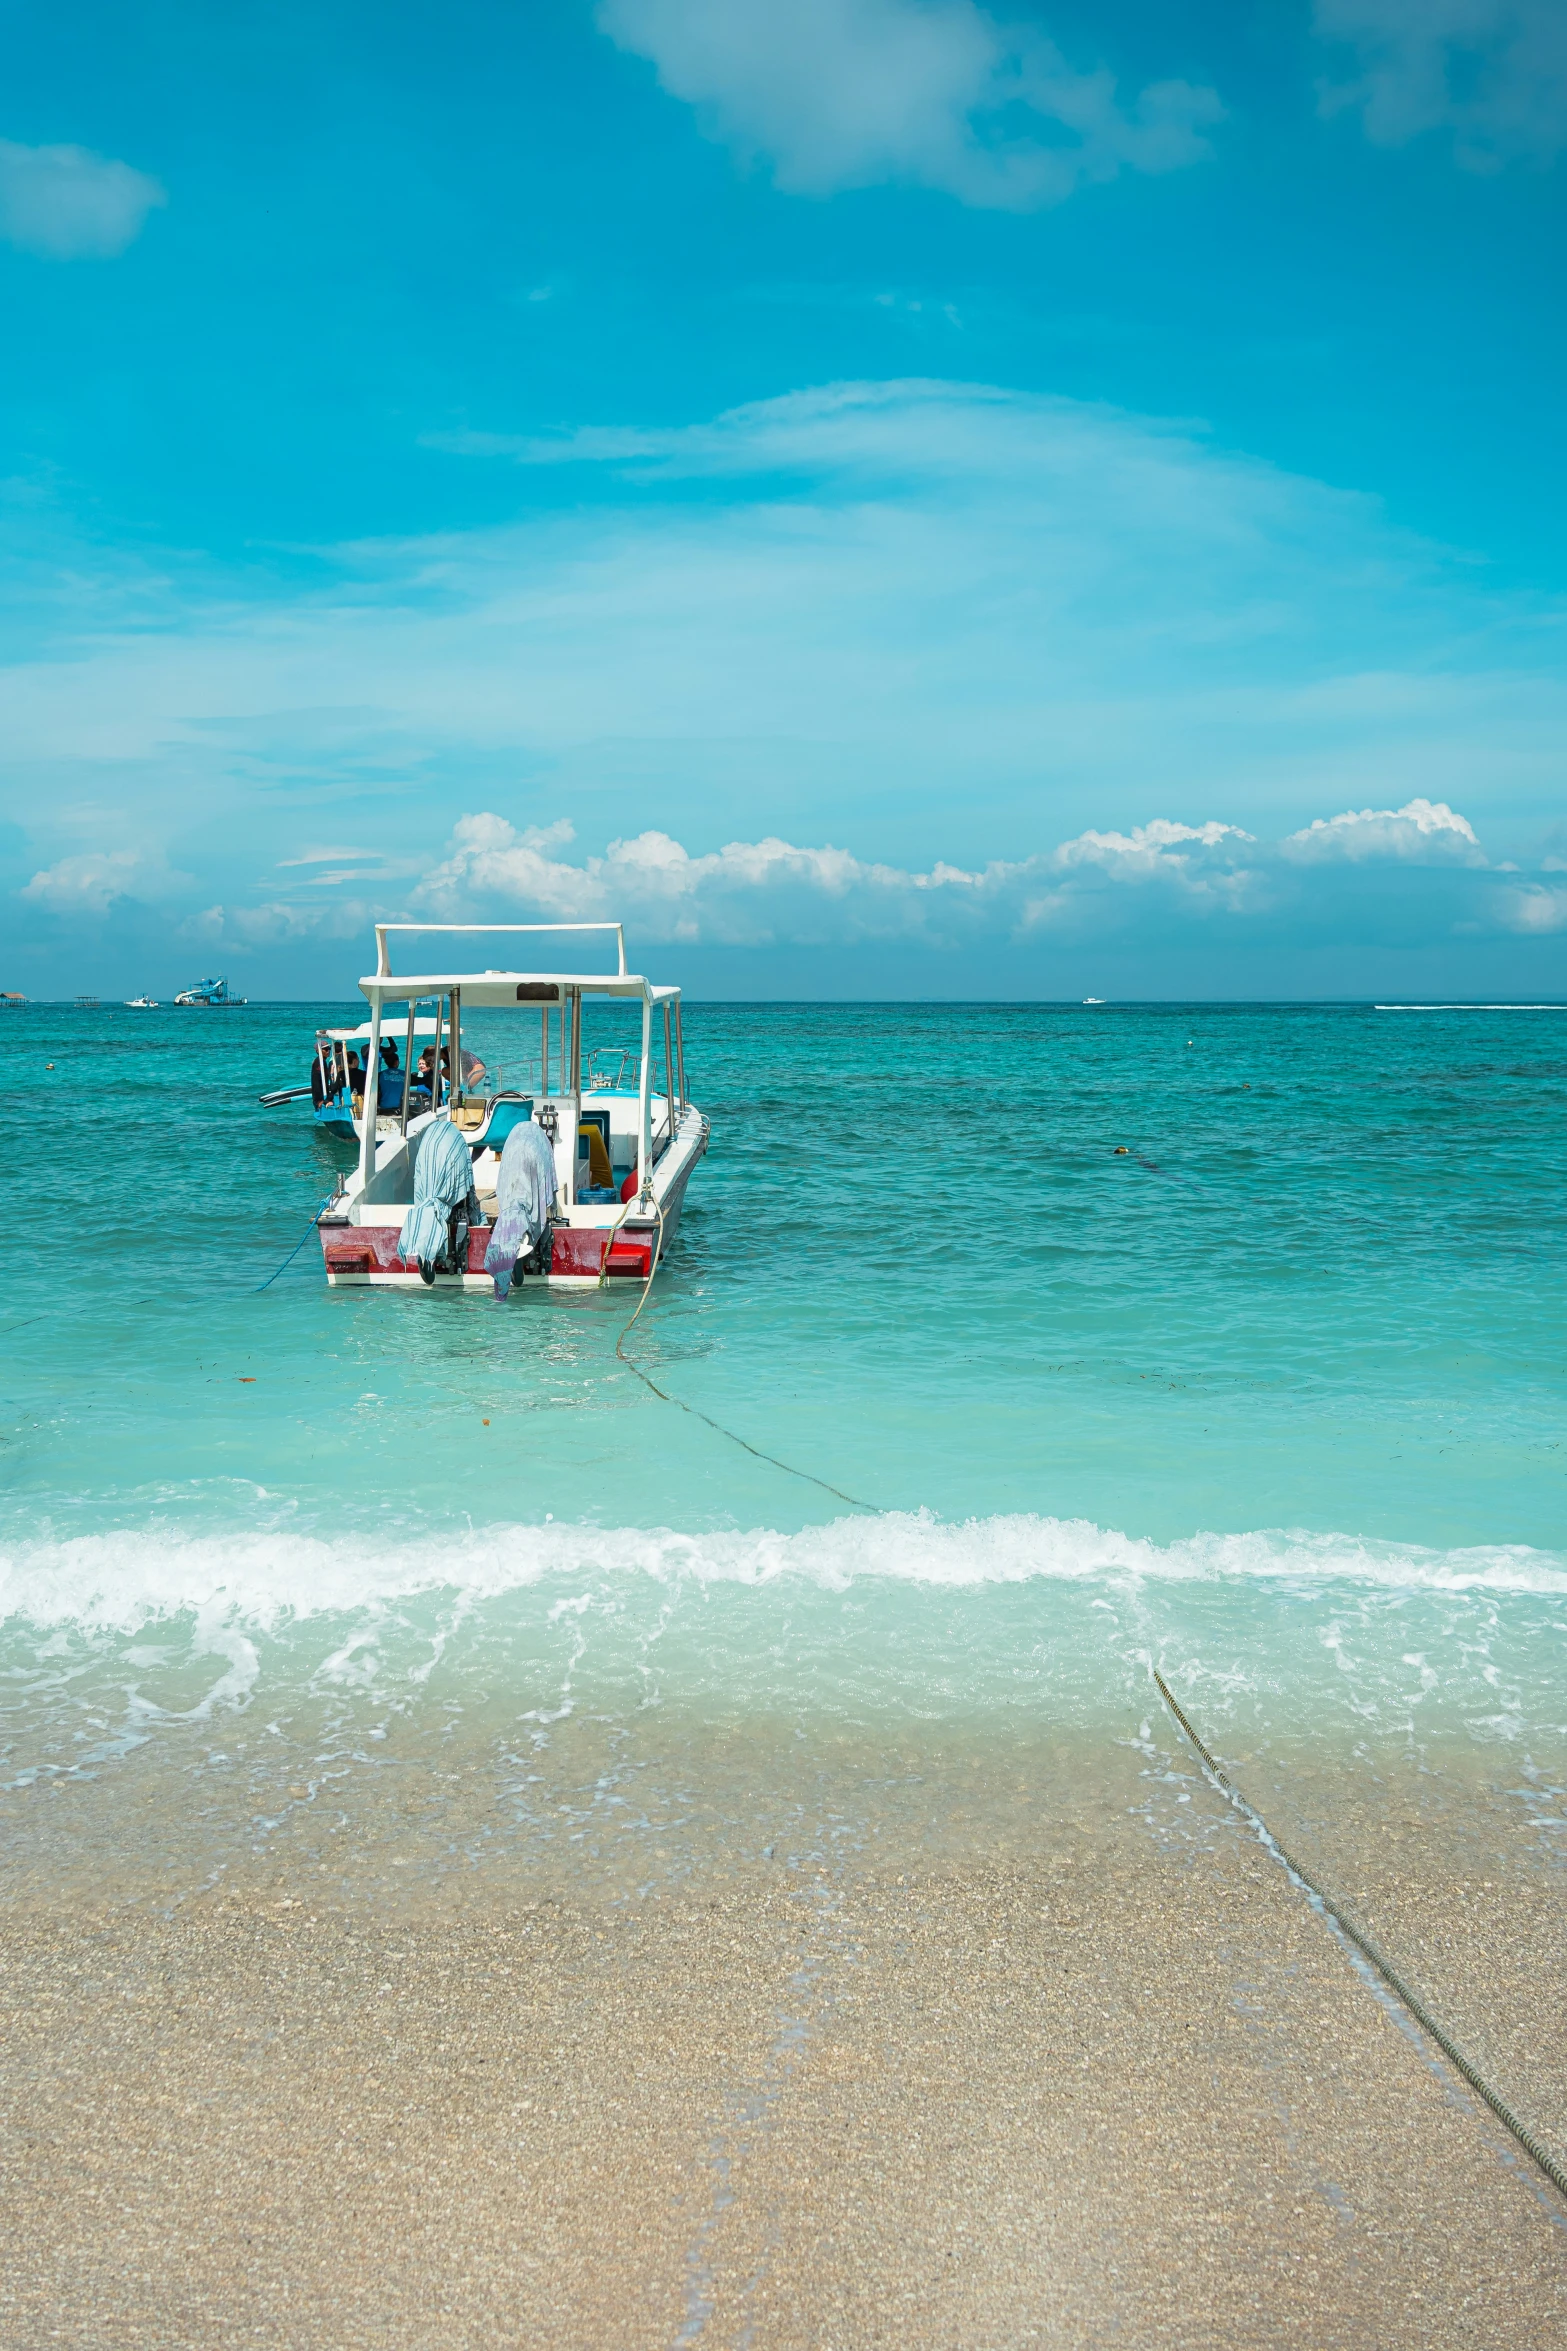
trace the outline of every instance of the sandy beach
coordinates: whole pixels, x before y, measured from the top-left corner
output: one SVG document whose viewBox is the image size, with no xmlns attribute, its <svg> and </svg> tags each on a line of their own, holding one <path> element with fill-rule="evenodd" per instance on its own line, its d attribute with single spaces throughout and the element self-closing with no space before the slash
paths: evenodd
<svg viewBox="0 0 1567 2351">
<path fill-rule="evenodd" d="M 640 1904 L 577 1897 L 521 1870 L 400 1890 L 396 1910 L 297 1861 L 179 1905 L 28 1896 L 5 1939 L 5 2242 L 0 2337 L 7 2346 L 442 2345 L 722 2346 L 1279 2345 L 1551 2345 L 1567 2331 L 1567 2212 L 1494 2121 L 1362 1982 L 1321 1920 L 1211 1790 L 1185 1778 L 1155 1816 L 1045 1810 L 1029 1854 L 928 1857 L 895 1840 L 872 1867 L 711 1862 Z M 1439 1783 L 1401 1797 L 1399 1871 L 1379 1870 L 1373 1922 L 1540 2133 L 1564 2150 L 1560 1882 L 1468 1792 Z M 1311 1858 L 1358 1896 L 1388 1849 L 1385 1801 L 1357 1841 L 1341 1804 Z M 1289 1822 L 1304 1844 L 1312 1791 Z"/>
</svg>

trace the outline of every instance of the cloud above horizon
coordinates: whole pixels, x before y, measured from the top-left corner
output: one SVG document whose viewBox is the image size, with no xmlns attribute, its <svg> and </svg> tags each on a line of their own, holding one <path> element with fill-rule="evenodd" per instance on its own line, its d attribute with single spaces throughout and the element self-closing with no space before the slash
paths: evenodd
<svg viewBox="0 0 1567 2351">
<path fill-rule="evenodd" d="M 60 915 L 103 915 L 114 901 L 145 892 L 147 860 L 135 849 L 87 851 L 64 858 L 34 873 L 22 888 L 21 896 Z"/>
<path fill-rule="evenodd" d="M 140 235 L 149 213 L 167 204 L 167 193 L 157 180 L 127 164 L 74 145 L 28 146 L 0 137 L 0 240 L 43 258 L 58 260 L 115 258 Z"/>
<path fill-rule="evenodd" d="M 1123 103 L 1113 74 L 1103 67 L 1076 72 L 1046 35 L 1028 25 L 1002 24 L 970 0 L 797 0 L 783 9 L 766 0 L 598 0 L 597 22 L 619 47 L 651 61 L 666 92 L 696 109 L 701 127 L 748 165 L 764 161 L 782 191 L 818 197 L 889 181 L 927 187 L 981 208 L 1027 211 L 1059 202 L 1084 185 L 1113 178 L 1123 169 L 1153 174 L 1184 168 L 1212 153 L 1206 133 L 1225 113 L 1216 91 L 1175 78 L 1152 83 Z"/>
<path fill-rule="evenodd" d="M 1350 809 L 1328 819 L 1317 818 L 1281 843 L 1283 853 L 1305 863 L 1336 859 L 1359 862 L 1369 858 L 1390 857 L 1409 862 L 1454 862 L 1483 865 L 1486 861 L 1471 824 L 1445 804 L 1418 797 L 1399 810 Z"/>
<path fill-rule="evenodd" d="M 414 904 L 632 908 L 651 936 L 719 941 L 892 937 L 947 946 L 977 939 L 976 909 L 1012 939 L 1050 941 L 1140 909 L 1143 933 L 1274 942 L 1346 923 L 1360 935 L 1554 937 L 1555 886 L 1532 851 L 1558 813 L 1567 721 L 1562 614 L 1546 602 L 1492 595 L 1474 568 L 1391 529 L 1374 503 L 1216 447 L 1194 428 L 990 386 L 913 382 L 821 386 L 684 426 L 446 435 L 454 459 L 510 469 L 522 512 L 493 527 L 303 551 L 259 574 L 98 556 L 72 538 L 44 565 L 33 506 L 19 548 L 0 772 L 15 839 L 0 846 L 16 936 L 52 953 L 97 918 L 252 949 L 362 936 L 376 913 Z"/>
<path fill-rule="evenodd" d="M 860 857 L 830 844 L 803 846 L 773 835 L 694 855 L 667 832 L 651 829 L 574 860 L 572 824 L 520 825 L 491 810 L 459 817 L 438 861 L 370 908 L 361 898 L 307 908 L 296 900 L 231 910 L 214 905 L 197 918 L 200 937 L 239 949 L 303 938 L 363 935 L 373 918 L 468 924 L 625 922 L 639 941 L 658 946 L 749 948 L 907 943 L 939 953 L 994 944 L 1103 942 L 1153 924 L 1164 937 L 1184 926 L 1217 925 L 1237 936 L 1286 922 L 1297 936 L 1332 936 L 1371 920 L 1405 937 L 1416 930 L 1543 936 L 1567 925 L 1567 893 L 1537 880 L 1499 882 L 1470 824 L 1446 804 L 1421 798 L 1398 810 L 1345 812 L 1270 845 L 1232 823 L 1159 818 L 1125 832 L 1093 828 L 1030 856 L 969 867 L 939 859 L 924 871 Z M 1348 897 L 1331 867 L 1338 861 L 1362 869 Z"/>
<path fill-rule="evenodd" d="M 693 109 L 701 133 L 729 149 L 743 170 L 764 166 L 781 192 L 816 197 L 890 183 L 939 190 L 976 209 L 1037 210 L 1126 171 L 1161 175 L 1209 159 L 1227 106 L 1213 86 L 1172 75 L 1125 95 L 1104 62 L 1075 68 L 1040 26 L 994 14 L 974 0 L 798 0 L 786 9 L 764 0 L 597 0 L 596 22 L 617 47 L 651 63 L 666 94 Z M 1317 85 L 1323 114 L 1354 113 L 1372 144 L 1399 148 L 1426 134 L 1447 132 L 1459 167 L 1485 173 L 1519 161 L 1548 166 L 1567 145 L 1567 11 L 1558 0 L 1315 0 L 1313 29 L 1339 65 Z"/>
</svg>

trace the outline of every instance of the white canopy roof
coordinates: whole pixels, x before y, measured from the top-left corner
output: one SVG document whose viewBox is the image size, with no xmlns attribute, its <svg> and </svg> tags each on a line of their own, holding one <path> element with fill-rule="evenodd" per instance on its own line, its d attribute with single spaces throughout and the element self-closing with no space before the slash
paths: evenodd
<svg viewBox="0 0 1567 2351">
<path fill-rule="evenodd" d="M 368 1041 L 372 1032 L 372 1024 L 367 1021 L 354 1028 L 321 1029 L 317 1033 L 317 1042 L 351 1043 Z M 438 1022 L 432 1017 L 419 1017 L 414 1021 L 415 1038 L 435 1037 Z M 388 1035 L 406 1033 L 406 1023 L 396 1023 Z"/>
<path fill-rule="evenodd" d="M 377 970 L 358 983 L 372 1006 L 456 991 L 466 1007 L 491 1009 L 527 1007 L 559 1002 L 566 990 L 654 1003 L 671 1002 L 679 997 L 679 988 L 655 985 L 626 969 L 623 925 L 615 923 L 537 925 L 454 925 L 376 924 Z M 552 936 L 603 932 L 615 936 L 618 968 L 615 973 L 490 969 L 451 970 L 401 975 L 392 974 L 389 942 L 393 937 L 409 934 L 446 939 L 462 937 Z"/>
<path fill-rule="evenodd" d="M 568 988 L 590 994 L 656 1002 L 672 1001 L 681 995 L 677 987 L 653 985 L 640 975 L 478 971 L 395 976 L 368 975 L 358 983 L 372 1005 L 458 992 L 465 1008 L 539 1009 L 541 1005 L 557 1003 Z"/>
</svg>

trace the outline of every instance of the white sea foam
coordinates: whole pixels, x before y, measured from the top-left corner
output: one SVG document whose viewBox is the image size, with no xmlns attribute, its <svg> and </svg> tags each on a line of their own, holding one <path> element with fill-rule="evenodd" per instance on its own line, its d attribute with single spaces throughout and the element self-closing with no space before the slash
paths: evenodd
<svg viewBox="0 0 1567 2351">
<path fill-rule="evenodd" d="M 0 1555 L 0 1621 L 126 1632 L 181 1613 L 260 1627 L 448 1594 L 471 1606 L 531 1586 L 624 1580 L 673 1586 L 798 1584 L 839 1592 L 866 1581 L 953 1591 L 1050 1579 L 1122 1589 L 1142 1583 L 1302 1582 L 1420 1593 L 1567 1596 L 1567 1556 L 1521 1545 L 1483 1545 L 1444 1550 L 1293 1530 L 1199 1534 L 1163 1545 L 1080 1521 L 1011 1514 L 950 1524 L 924 1512 L 841 1520 L 791 1533 L 766 1530 L 697 1533 L 555 1524 L 502 1526 L 379 1543 L 360 1535 L 330 1539 L 280 1528 L 199 1537 L 163 1527 L 13 1545 Z"/>
</svg>

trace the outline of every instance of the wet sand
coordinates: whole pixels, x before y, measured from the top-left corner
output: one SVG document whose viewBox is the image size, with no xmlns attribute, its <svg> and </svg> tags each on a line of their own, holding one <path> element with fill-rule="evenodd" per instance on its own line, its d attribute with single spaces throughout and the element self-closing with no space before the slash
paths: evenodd
<svg viewBox="0 0 1567 2351">
<path fill-rule="evenodd" d="M 6 2346 L 517 2345 L 776 2347 L 1079 2345 L 1548 2346 L 1567 2339 L 1567 2212 L 1484 2109 L 1367 1989 L 1326 1927 L 1218 1798 L 1193 1778 L 1160 1772 L 1141 1812 L 1041 1810 L 1026 1855 L 976 1841 L 967 1857 L 889 1833 L 872 1861 L 711 1860 L 638 1902 L 577 1894 L 521 1868 L 399 1886 L 395 1910 L 294 1853 L 179 1906 L 27 1892 L 13 1904 L 3 1953 L 5 2220 L 0 2335 Z M 1567 2153 L 1562 1884 L 1498 1794 L 1494 1818 L 1443 1783 L 1389 1792 L 1358 1817 L 1260 1759 L 1255 1766 L 1314 1864 L 1340 1883 L 1541 2135 Z M 1459 1898 L 1486 1855 L 1484 1906 Z M 1384 1867 L 1395 1828 L 1408 1866 Z"/>
</svg>

